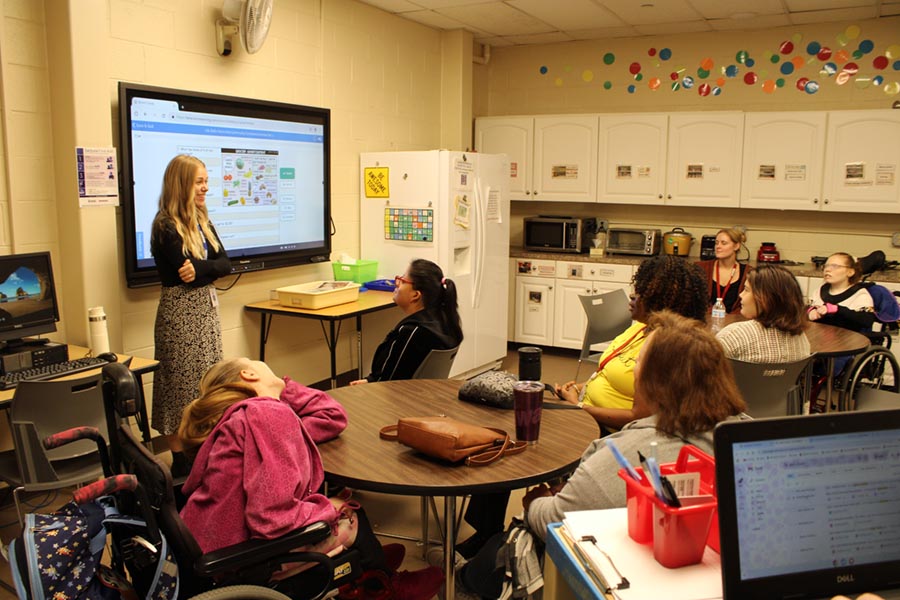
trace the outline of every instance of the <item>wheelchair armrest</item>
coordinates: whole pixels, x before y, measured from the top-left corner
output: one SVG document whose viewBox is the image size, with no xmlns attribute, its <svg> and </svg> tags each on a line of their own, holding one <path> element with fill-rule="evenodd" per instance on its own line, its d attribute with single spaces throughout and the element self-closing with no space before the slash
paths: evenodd
<svg viewBox="0 0 900 600">
<path fill-rule="evenodd" d="M 331 533 L 331 527 L 325 521 L 319 521 L 280 537 L 266 540 L 255 539 L 230 546 L 202 555 L 195 565 L 195 570 L 200 576 L 210 577 L 240 569 L 251 565 L 263 563 L 288 553 L 300 547 L 313 545 L 327 538 Z"/>
</svg>

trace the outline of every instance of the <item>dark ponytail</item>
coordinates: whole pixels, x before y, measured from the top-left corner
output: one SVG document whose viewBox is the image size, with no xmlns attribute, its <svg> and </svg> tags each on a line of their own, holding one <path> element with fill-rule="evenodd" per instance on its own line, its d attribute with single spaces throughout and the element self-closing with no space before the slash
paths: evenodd
<svg viewBox="0 0 900 600">
<path fill-rule="evenodd" d="M 444 277 L 441 268 L 433 262 L 423 259 L 415 259 L 410 263 L 409 274 L 412 281 L 413 288 L 422 294 L 425 310 L 440 322 L 443 330 L 459 343 L 463 340 L 463 334 L 458 309 L 458 301 L 455 283 L 450 279 Z"/>
</svg>

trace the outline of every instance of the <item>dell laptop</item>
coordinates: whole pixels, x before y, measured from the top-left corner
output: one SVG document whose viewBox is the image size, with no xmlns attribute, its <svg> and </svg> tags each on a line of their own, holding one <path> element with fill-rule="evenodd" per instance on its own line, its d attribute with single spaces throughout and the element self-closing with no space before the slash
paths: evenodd
<svg viewBox="0 0 900 600">
<path fill-rule="evenodd" d="M 840 413 L 722 423 L 715 430 L 716 475 L 719 511 L 724 600 L 798 598 L 828 598 L 841 593 L 852 597 L 865 591 L 900 599 L 900 410 Z"/>
</svg>

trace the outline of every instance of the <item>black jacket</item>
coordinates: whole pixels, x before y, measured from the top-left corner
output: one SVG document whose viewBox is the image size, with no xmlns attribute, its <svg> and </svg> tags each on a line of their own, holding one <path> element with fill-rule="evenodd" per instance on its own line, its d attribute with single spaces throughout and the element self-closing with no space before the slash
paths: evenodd
<svg viewBox="0 0 900 600">
<path fill-rule="evenodd" d="M 214 281 L 218 278 L 230 273 L 231 265 L 223 245 L 211 223 L 210 227 L 218 242 L 219 250 L 215 251 L 209 243 L 207 260 L 190 257 L 196 273 L 196 279 L 189 283 L 184 283 L 178 275 L 178 270 L 183 264 L 186 257 L 182 248 L 183 240 L 176 230 L 174 224 L 170 222 L 165 225 L 163 229 L 155 234 L 151 241 L 151 251 L 153 255 L 162 285 L 166 287 L 181 285 L 197 288 L 202 287 Z"/>
<path fill-rule="evenodd" d="M 428 354 L 433 349 L 449 349 L 458 346 L 461 340 L 455 340 L 449 333 L 442 330 L 440 321 L 424 309 L 406 317 L 388 334 L 376 350 L 372 362 L 371 372 L 366 379 L 370 382 L 410 379 Z"/>
</svg>

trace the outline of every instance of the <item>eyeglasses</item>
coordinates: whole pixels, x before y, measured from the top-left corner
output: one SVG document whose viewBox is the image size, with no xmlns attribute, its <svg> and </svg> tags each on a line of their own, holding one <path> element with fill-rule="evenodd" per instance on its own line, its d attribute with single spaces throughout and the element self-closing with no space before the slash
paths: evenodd
<svg viewBox="0 0 900 600">
<path fill-rule="evenodd" d="M 846 265 L 835 263 L 827 263 L 823 266 L 823 270 L 828 271 L 837 269 L 842 268 L 851 268 L 847 265 Z"/>
<path fill-rule="evenodd" d="M 394 279 L 395 287 L 399 287 L 402 283 L 406 283 L 411 285 L 413 284 L 412 280 L 406 278 L 400 275 L 396 275 Z"/>
</svg>

